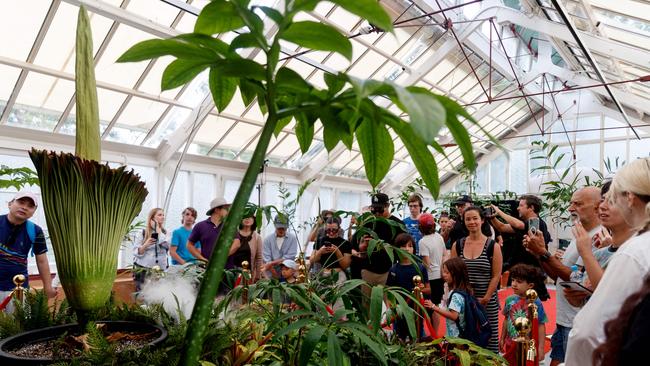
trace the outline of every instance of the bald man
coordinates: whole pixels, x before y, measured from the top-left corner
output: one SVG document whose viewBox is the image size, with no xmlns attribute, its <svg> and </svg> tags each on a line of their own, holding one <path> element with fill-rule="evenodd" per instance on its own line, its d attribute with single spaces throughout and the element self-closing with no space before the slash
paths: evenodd
<svg viewBox="0 0 650 366">
<path fill-rule="evenodd" d="M 564 281 L 570 281 L 571 268 L 574 264 L 582 268 L 582 262 L 577 249 L 575 237 L 567 248 L 561 260 L 551 255 L 545 247 L 542 235 L 540 231 L 536 237 L 529 233 L 524 239 L 524 245 L 528 251 L 537 257 L 546 273 L 558 283 Z M 592 238 L 593 250 L 598 249 L 599 243 L 596 239 L 601 228 L 598 213 L 598 208 L 601 197 L 599 187 L 585 187 L 576 191 L 572 196 L 568 209 L 574 221 L 579 220 L 582 225 Z M 551 366 L 555 366 L 564 362 L 569 332 L 573 324 L 573 320 L 580 308 L 572 306 L 567 300 L 566 296 L 577 296 L 572 292 L 565 293 L 559 285 L 556 292 L 556 329 L 551 340 Z"/>
</svg>

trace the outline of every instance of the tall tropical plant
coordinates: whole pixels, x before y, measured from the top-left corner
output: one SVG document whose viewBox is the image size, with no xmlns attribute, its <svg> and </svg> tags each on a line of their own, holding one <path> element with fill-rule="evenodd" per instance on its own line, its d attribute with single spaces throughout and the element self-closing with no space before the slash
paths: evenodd
<svg viewBox="0 0 650 366">
<path fill-rule="evenodd" d="M 119 58 L 118 62 L 136 62 L 169 55 L 175 58 L 164 71 L 161 84 L 163 90 L 175 88 L 187 83 L 204 70 L 209 69 L 209 86 L 217 111 L 224 111 L 238 88 L 245 104 L 257 103 L 266 117 L 259 139 L 205 274 L 189 326 L 182 362 L 187 365 L 197 362 L 214 300 L 234 234 L 263 162 L 272 134 L 279 134 L 293 119 L 299 146 L 304 154 L 313 142 L 316 121 L 322 125 L 325 148 L 330 151 L 341 142 L 350 150 L 355 137 L 362 153 L 367 178 L 373 187 L 377 186 L 390 168 L 395 151 L 389 128 L 402 140 L 425 184 L 435 198 L 439 192 L 438 168 L 430 148 L 444 155 L 443 148 L 434 140 L 440 129 L 446 126 L 454 137 L 468 166 L 475 166 L 475 160 L 468 132 L 457 118 L 462 117 L 473 123 L 477 123 L 462 107 L 450 99 L 416 86 L 404 87 L 388 81 L 364 80 L 342 73 L 323 75 L 327 88 L 319 89 L 288 67 L 279 65 L 281 42 L 291 42 L 307 49 L 337 53 L 352 60 L 352 43 L 340 31 L 328 25 L 311 21 L 293 21 L 298 13 L 314 11 L 320 0 L 285 0 L 281 10 L 263 6 L 249 6 L 249 0 L 213 0 L 205 6 L 198 17 L 193 33 L 183 34 L 172 38 L 147 40 L 134 45 Z M 330 0 L 335 4 L 367 20 L 379 29 L 392 31 L 391 19 L 376 0 Z M 253 48 L 265 55 L 266 65 L 239 55 L 239 50 Z M 409 121 L 374 102 L 378 99 L 389 100 L 401 109 Z M 276 31 L 271 39 L 265 37 L 263 16 L 273 24 Z M 229 44 L 214 36 L 236 30 L 237 35 Z"/>
<path fill-rule="evenodd" d="M 148 192 L 136 174 L 121 167 L 114 169 L 100 163 L 101 154 L 98 107 L 94 74 L 92 38 L 89 20 L 83 5 L 79 11 L 76 44 L 76 140 L 76 154 L 50 152 L 31 149 L 30 156 L 38 173 L 44 206 L 45 215 L 55 255 L 58 273 L 68 301 L 83 323 L 94 310 L 100 308 L 109 300 L 117 266 L 117 257 L 121 241 L 134 218 L 140 210 Z"/>
</svg>

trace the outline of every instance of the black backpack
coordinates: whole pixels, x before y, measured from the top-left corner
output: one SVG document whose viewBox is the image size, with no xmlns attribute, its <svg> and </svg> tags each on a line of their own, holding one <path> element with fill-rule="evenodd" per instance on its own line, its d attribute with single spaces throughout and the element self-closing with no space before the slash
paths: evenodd
<svg viewBox="0 0 650 366">
<path fill-rule="evenodd" d="M 455 293 L 463 296 L 464 302 L 464 312 L 465 328 L 461 327 L 460 322 L 460 316 L 457 318 L 456 323 L 460 332 L 460 338 L 466 339 L 481 347 L 486 347 L 489 343 L 492 331 L 490 325 L 485 308 L 481 305 L 475 297 L 463 291 L 453 290 L 451 293 L 449 299 Z"/>
</svg>

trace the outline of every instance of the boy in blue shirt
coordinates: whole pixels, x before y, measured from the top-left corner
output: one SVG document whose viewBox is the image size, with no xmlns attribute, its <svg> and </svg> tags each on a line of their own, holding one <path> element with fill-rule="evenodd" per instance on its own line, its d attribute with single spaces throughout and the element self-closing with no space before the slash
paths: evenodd
<svg viewBox="0 0 650 366">
<path fill-rule="evenodd" d="M 196 259 L 188 250 L 186 245 L 197 217 L 197 212 L 193 207 L 188 207 L 182 211 L 182 226 L 173 231 L 170 250 L 170 255 L 172 258 L 172 265 L 182 265 L 187 262 L 191 263 L 196 261 Z M 200 248 L 200 242 L 195 243 L 195 247 Z"/>
</svg>

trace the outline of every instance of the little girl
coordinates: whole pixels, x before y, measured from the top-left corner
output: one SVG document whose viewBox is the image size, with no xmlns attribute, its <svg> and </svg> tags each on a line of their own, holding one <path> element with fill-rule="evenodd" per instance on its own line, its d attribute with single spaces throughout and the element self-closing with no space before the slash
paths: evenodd
<svg viewBox="0 0 650 366">
<path fill-rule="evenodd" d="M 517 332 L 514 325 L 515 321 L 518 317 L 526 317 L 528 303 L 526 299 L 526 290 L 533 289 L 537 292 L 538 296 L 535 302 L 537 309 L 537 334 L 532 335 L 536 338 L 537 358 L 538 362 L 544 359 L 545 324 L 547 319 L 542 303 L 550 297 L 544 282 L 546 276 L 539 268 L 525 264 L 517 264 L 510 269 L 511 286 L 515 294 L 510 296 L 505 301 L 503 312 L 504 316 L 502 331 L 499 344 L 502 353 L 511 366 L 515 364 L 515 351 L 516 345 L 514 341 L 518 336 Z"/>
<path fill-rule="evenodd" d="M 464 296 L 455 291 L 462 291 L 470 295 L 473 293 L 470 283 L 466 264 L 463 259 L 456 257 L 445 261 L 442 266 L 442 278 L 448 286 L 451 295 L 448 301 L 447 309 L 441 308 L 432 303 L 430 300 L 426 300 L 424 305 L 438 314 L 446 318 L 446 336 L 451 337 L 460 337 L 460 331 L 458 325 L 463 328 L 465 327 L 465 316 L 464 312 L 465 306 Z"/>
</svg>

